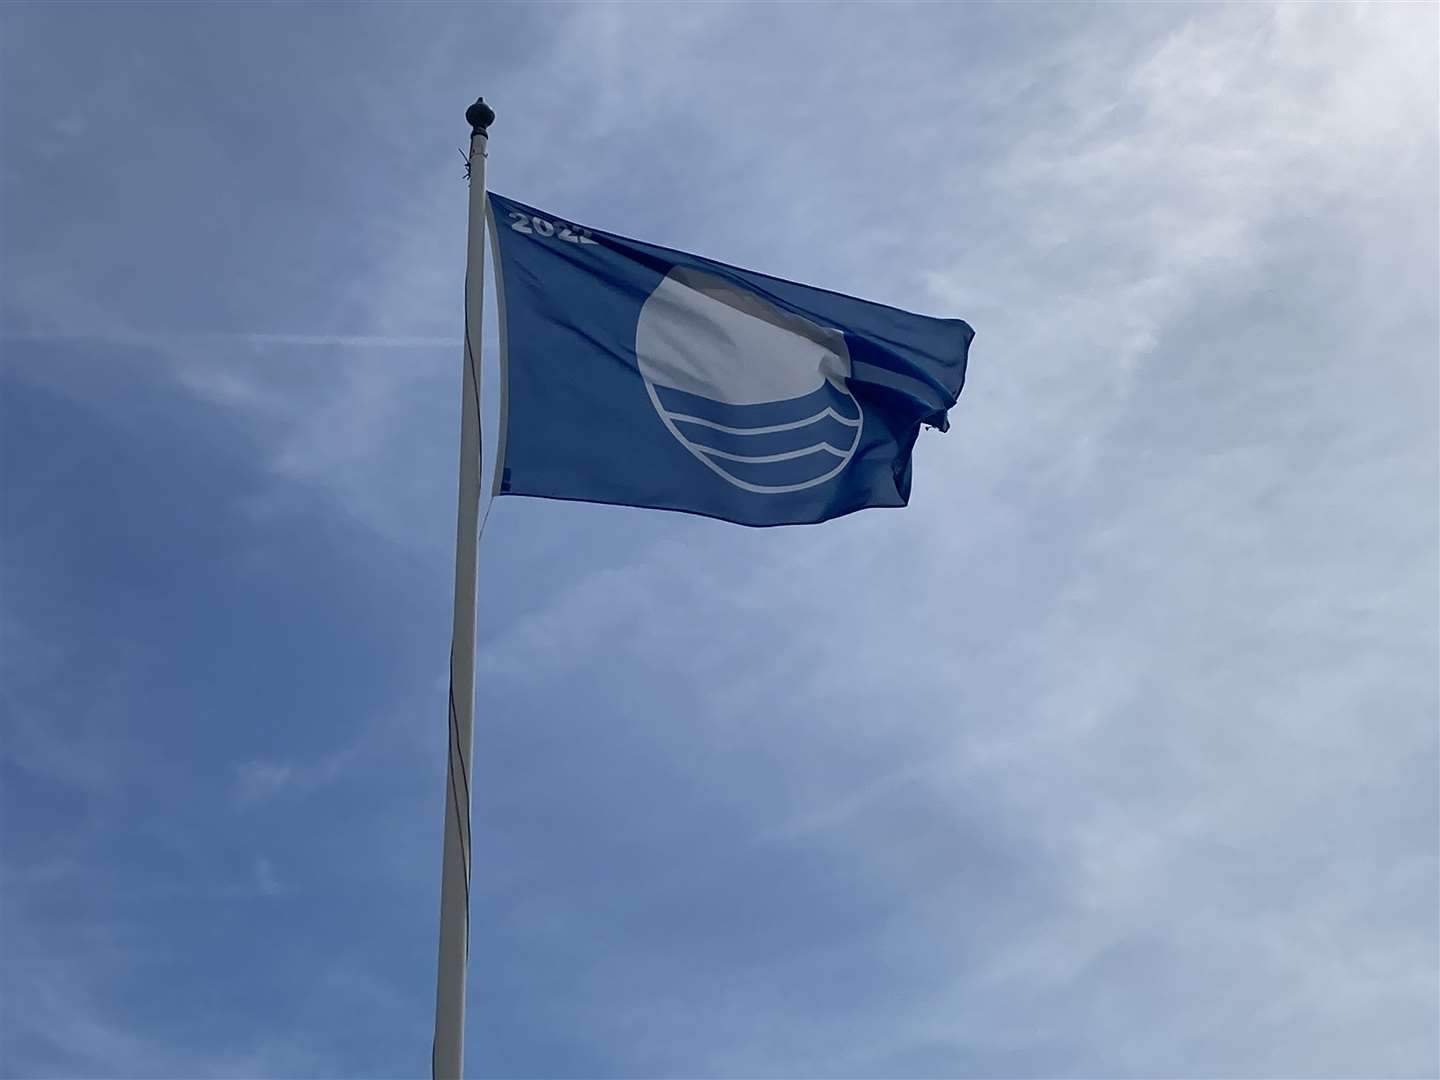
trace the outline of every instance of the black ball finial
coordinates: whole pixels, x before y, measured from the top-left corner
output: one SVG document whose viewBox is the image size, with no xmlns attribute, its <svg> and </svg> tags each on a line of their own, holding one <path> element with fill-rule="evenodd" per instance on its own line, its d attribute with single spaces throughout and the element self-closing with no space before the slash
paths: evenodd
<svg viewBox="0 0 1440 1080">
<path fill-rule="evenodd" d="M 466 109 L 465 117 L 472 127 L 472 133 L 485 134 L 495 118 L 494 110 L 481 97 Z"/>
</svg>

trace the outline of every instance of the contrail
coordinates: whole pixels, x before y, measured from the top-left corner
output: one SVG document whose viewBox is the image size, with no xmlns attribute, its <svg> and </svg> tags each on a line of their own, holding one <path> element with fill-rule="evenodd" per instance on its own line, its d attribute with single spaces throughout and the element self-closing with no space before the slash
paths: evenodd
<svg viewBox="0 0 1440 1080">
<path fill-rule="evenodd" d="M 258 332 L 244 333 L 229 332 L 197 334 L 130 332 L 125 331 L 89 333 L 57 332 L 22 332 L 0 331 L 0 341 L 72 342 L 144 345 L 187 345 L 227 343 L 241 343 L 253 345 L 283 345 L 307 347 L 333 347 L 379 349 L 401 349 L 460 348 L 463 340 L 457 337 L 353 335 Z"/>
<path fill-rule="evenodd" d="M 308 346 L 338 346 L 368 348 L 459 348 L 464 342 L 458 337 L 387 336 L 305 334 L 283 333 L 254 333 L 233 336 L 258 344 L 282 344 Z"/>
</svg>

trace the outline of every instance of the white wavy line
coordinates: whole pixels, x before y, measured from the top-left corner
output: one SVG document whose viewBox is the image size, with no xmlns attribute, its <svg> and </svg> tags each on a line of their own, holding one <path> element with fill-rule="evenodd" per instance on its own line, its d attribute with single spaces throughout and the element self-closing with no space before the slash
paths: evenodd
<svg viewBox="0 0 1440 1080">
<path fill-rule="evenodd" d="M 849 419 L 839 414 L 829 405 L 819 412 L 805 419 L 776 425 L 748 428 L 739 428 L 725 425 L 696 416 L 666 412 L 673 421 L 694 424 L 734 435 L 757 435 L 787 431 L 806 426 L 824 418 L 828 415 L 846 426 L 857 427 L 861 424 L 860 419 Z"/>
<path fill-rule="evenodd" d="M 762 495 L 781 495 L 813 488 L 834 478 L 848 465 L 863 433 L 864 414 L 861 410 L 852 446 L 828 472 L 799 483 L 775 485 L 756 484 L 736 477 L 715 460 L 705 454 L 681 432 L 660 400 L 654 384 L 646 378 L 644 383 L 654 409 L 672 436 L 703 465 L 725 482 L 738 489 Z M 852 395 L 842 387 L 842 392 L 859 408 Z"/>
<path fill-rule="evenodd" d="M 789 460 L 809 455 L 818 451 L 824 451 L 840 458 L 846 458 L 847 454 L 825 443 L 820 443 L 798 450 L 769 455 L 753 456 L 739 455 L 691 443 L 694 448 L 707 455 L 737 462 L 754 463 L 769 463 Z"/>
</svg>

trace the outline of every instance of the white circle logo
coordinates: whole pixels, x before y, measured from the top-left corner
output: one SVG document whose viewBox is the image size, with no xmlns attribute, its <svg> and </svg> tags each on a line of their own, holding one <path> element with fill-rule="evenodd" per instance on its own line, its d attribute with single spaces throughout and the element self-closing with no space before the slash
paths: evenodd
<svg viewBox="0 0 1440 1080">
<path fill-rule="evenodd" d="M 851 365 L 843 333 L 783 310 L 755 294 L 712 274 L 678 267 L 669 272 L 642 305 L 636 329 L 636 356 L 650 399 L 666 428 L 693 456 L 733 486 L 755 493 L 776 494 L 807 489 L 831 480 L 849 463 L 860 441 L 864 414 L 846 384 Z"/>
</svg>

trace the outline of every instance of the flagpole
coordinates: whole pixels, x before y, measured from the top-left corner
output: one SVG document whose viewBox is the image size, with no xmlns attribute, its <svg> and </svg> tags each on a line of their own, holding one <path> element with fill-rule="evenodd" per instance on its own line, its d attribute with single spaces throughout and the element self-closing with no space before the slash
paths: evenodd
<svg viewBox="0 0 1440 1080">
<path fill-rule="evenodd" d="M 484 265 L 485 175 L 488 129 L 496 114 L 481 98 L 465 111 L 470 124 L 468 233 L 464 304 L 465 308 L 454 612 L 450 663 L 449 736 L 434 1041 L 432 1045 L 432 1077 L 436 1080 L 460 1080 L 462 1074 L 469 929 L 469 884 L 471 863 L 470 788 L 474 711 L 474 675 L 477 567 L 481 455 L 479 385 Z"/>
</svg>

